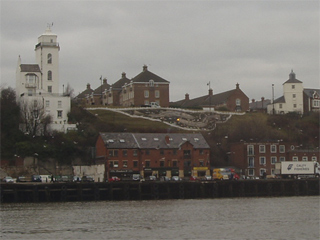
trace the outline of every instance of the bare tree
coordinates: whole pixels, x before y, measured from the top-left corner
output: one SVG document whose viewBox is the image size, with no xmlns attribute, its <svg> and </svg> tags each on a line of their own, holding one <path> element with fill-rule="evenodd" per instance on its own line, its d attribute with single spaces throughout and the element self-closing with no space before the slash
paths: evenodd
<svg viewBox="0 0 320 240">
<path fill-rule="evenodd" d="M 70 96 L 72 99 L 74 94 L 74 89 L 71 87 L 69 83 L 68 82 L 66 89 L 64 91 L 63 95 L 66 96 Z"/>
<path fill-rule="evenodd" d="M 23 124 L 23 128 L 25 132 L 34 135 L 32 136 L 41 135 L 46 134 L 48 125 L 50 124 L 52 120 L 51 116 L 45 113 L 43 99 L 35 98 L 33 98 L 28 100 L 26 99 L 20 102 L 20 107 L 21 119 Z"/>
</svg>

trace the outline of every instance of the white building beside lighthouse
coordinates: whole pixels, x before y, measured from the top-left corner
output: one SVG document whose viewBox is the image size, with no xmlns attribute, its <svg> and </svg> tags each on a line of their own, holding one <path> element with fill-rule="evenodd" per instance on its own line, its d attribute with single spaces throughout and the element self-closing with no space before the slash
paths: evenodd
<svg viewBox="0 0 320 240">
<path fill-rule="evenodd" d="M 51 32 L 51 27 L 49 24 L 46 30 L 47 31 L 38 37 L 38 42 L 35 46 L 36 64 L 22 64 L 20 55 L 19 57 L 16 72 L 16 87 L 17 101 L 22 105 L 28 105 L 30 114 L 34 114 L 32 121 L 38 121 L 38 127 L 42 124 L 40 118 L 46 116 L 50 115 L 52 122 L 46 127 L 48 132 L 55 130 L 61 132 L 66 132 L 68 129 L 75 128 L 75 124 L 68 124 L 68 118 L 67 114 L 71 111 L 71 98 L 63 93 L 59 93 L 59 55 L 60 47 L 57 41 L 57 35 Z M 28 127 L 26 124 L 22 124 L 22 130 L 28 133 Z M 36 134 L 43 134 L 43 128 L 39 127 Z"/>
</svg>

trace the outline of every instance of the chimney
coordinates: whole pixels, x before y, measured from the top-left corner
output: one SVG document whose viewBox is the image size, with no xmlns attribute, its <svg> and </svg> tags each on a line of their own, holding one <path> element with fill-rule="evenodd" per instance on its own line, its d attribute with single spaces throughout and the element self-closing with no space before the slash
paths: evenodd
<svg viewBox="0 0 320 240">
<path fill-rule="evenodd" d="M 212 96 L 213 95 L 213 91 L 211 87 L 209 90 L 209 96 Z"/>
<path fill-rule="evenodd" d="M 185 100 L 189 100 L 189 94 L 187 92 L 185 95 Z"/>
<path fill-rule="evenodd" d="M 103 80 L 103 84 L 106 84 L 107 82 L 107 78 L 104 78 Z"/>
<path fill-rule="evenodd" d="M 87 89 L 91 89 L 90 86 L 89 82 L 87 85 Z"/>
<path fill-rule="evenodd" d="M 143 68 L 143 72 L 147 71 L 148 69 L 147 65 L 144 65 Z"/>
<path fill-rule="evenodd" d="M 252 103 L 256 102 L 255 101 L 255 99 L 252 99 Z"/>
<path fill-rule="evenodd" d="M 122 79 L 126 78 L 126 73 L 124 71 L 122 74 Z"/>
<path fill-rule="evenodd" d="M 261 101 L 264 101 L 265 98 L 263 97 L 261 97 Z"/>
<path fill-rule="evenodd" d="M 170 143 L 169 136 L 167 134 L 165 137 L 165 141 L 168 146 Z"/>
<path fill-rule="evenodd" d="M 237 83 L 236 85 L 236 89 L 239 89 L 239 84 Z"/>
</svg>

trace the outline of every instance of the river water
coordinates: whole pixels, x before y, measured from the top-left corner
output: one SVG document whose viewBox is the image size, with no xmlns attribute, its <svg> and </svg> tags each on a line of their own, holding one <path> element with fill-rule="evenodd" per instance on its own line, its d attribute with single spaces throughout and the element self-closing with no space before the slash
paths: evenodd
<svg viewBox="0 0 320 240">
<path fill-rule="evenodd" d="M 241 239 L 249 240 L 254 239 L 291 239 L 308 239 L 312 240 L 320 239 L 319 220 L 319 209 L 320 197 L 283 197 L 279 198 L 254 198 L 212 199 L 180 200 L 124 201 L 76 202 L 54 203 L 45 203 L 1 204 L 1 232 L 0 239 L 88 239 L 137 239 L 141 240 L 148 239 L 215 239 L 219 240 L 228 239 L 236 240 Z"/>
</svg>

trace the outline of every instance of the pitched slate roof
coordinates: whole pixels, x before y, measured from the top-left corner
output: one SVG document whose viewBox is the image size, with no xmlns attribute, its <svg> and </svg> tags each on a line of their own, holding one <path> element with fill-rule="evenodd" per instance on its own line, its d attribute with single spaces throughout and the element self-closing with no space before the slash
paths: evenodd
<svg viewBox="0 0 320 240">
<path fill-rule="evenodd" d="M 38 64 L 21 64 L 20 66 L 21 72 L 41 72 L 40 68 Z"/>
<path fill-rule="evenodd" d="M 87 86 L 86 90 L 85 90 L 79 94 L 76 98 L 85 98 L 86 96 L 91 94 L 94 90 L 93 91 L 90 87 L 90 84 L 87 84 Z"/>
<path fill-rule="evenodd" d="M 135 83 L 142 82 L 142 83 L 146 82 L 150 82 L 148 81 L 152 80 L 156 83 L 168 83 L 170 82 L 166 80 L 149 71 L 148 72 L 147 66 L 143 66 L 143 71 L 131 80 Z"/>
<path fill-rule="evenodd" d="M 313 98 L 314 97 L 314 93 L 316 93 L 319 97 L 320 95 L 320 89 L 305 89 L 303 90 L 304 94 L 306 94 L 309 98 Z"/>
<path fill-rule="evenodd" d="M 105 144 L 108 144 L 108 148 L 129 148 L 152 149 L 173 149 L 178 148 L 186 142 L 190 142 L 194 148 L 199 149 L 206 149 L 210 148 L 203 136 L 199 133 L 169 133 L 171 134 L 165 133 L 99 133 Z M 168 145 L 166 141 L 167 137 L 169 141 Z"/>
<path fill-rule="evenodd" d="M 122 90 L 122 86 L 124 86 L 126 84 L 130 83 L 131 80 L 126 77 L 126 73 L 122 73 L 122 78 L 120 79 L 111 86 L 113 90 Z"/>
<path fill-rule="evenodd" d="M 286 101 L 285 102 L 285 97 L 283 96 L 280 97 L 274 100 L 274 103 L 285 103 Z M 270 104 L 272 104 L 271 101 Z"/>
<path fill-rule="evenodd" d="M 93 91 L 93 94 L 96 95 L 102 95 L 100 94 L 104 92 L 104 91 L 109 89 L 110 88 L 110 84 L 107 83 L 107 79 L 103 79 L 103 84 L 101 85 Z"/>
</svg>

